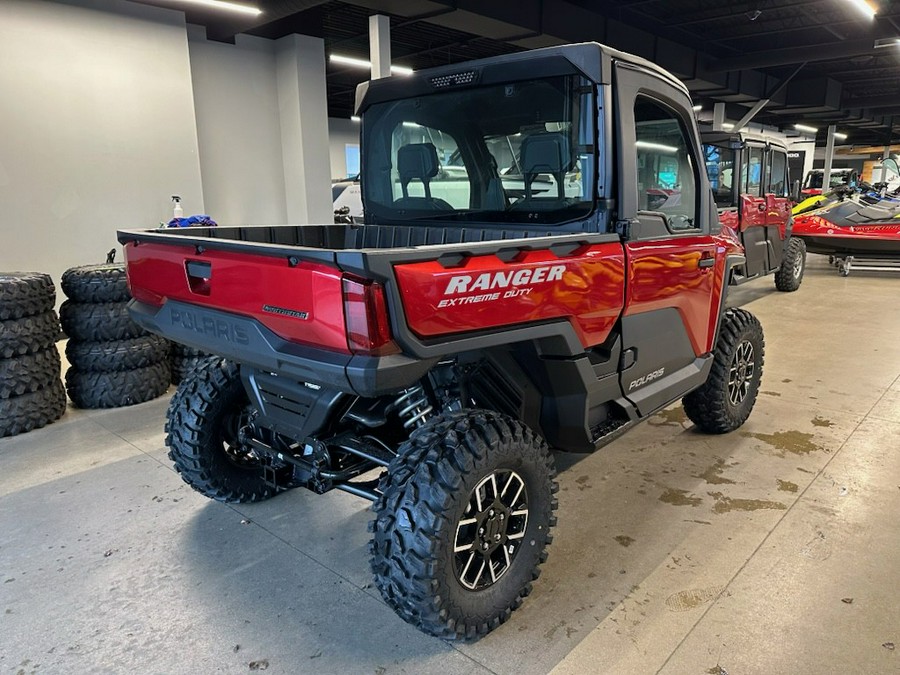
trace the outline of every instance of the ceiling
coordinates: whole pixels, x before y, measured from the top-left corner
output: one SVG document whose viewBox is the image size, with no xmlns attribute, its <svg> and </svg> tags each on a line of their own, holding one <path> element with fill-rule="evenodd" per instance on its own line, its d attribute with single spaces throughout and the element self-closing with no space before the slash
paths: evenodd
<svg viewBox="0 0 900 675">
<path fill-rule="evenodd" d="M 135 0 L 150 5 L 185 8 L 188 22 L 205 25 L 210 39 L 232 42 L 238 32 L 274 39 L 297 32 L 324 38 L 326 52 L 368 59 L 368 16 L 381 13 L 390 16 L 392 62 L 418 69 L 568 42 L 596 41 L 649 58 L 676 74 L 687 83 L 694 99 L 710 112 L 714 102 L 726 102 L 729 119 L 740 119 L 759 99 L 771 99 L 753 120 L 791 130 L 796 122 L 818 127 L 820 143 L 829 123 L 848 135 L 847 144 L 881 145 L 900 134 L 900 46 L 874 49 L 875 40 L 900 37 L 900 1 L 868 0 L 879 9 L 875 19 L 869 19 L 848 0 L 761 0 L 743 3 L 720 0 L 374 0 L 242 0 L 264 10 L 260 17 L 250 18 L 182 5 L 176 0 Z M 367 77 L 367 71 L 328 63 L 327 72 L 329 116 L 350 117 L 356 85 Z"/>
</svg>

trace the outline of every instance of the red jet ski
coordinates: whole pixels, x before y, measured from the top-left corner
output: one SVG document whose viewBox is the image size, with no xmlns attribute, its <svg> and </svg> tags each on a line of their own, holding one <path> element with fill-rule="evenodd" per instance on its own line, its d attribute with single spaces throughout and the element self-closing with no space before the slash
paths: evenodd
<svg viewBox="0 0 900 675">
<path fill-rule="evenodd" d="M 900 270 L 900 200 L 886 198 L 872 204 L 848 200 L 844 200 L 820 210 L 795 217 L 792 235 L 803 239 L 809 252 L 828 255 L 842 276 L 848 276 L 854 261 L 862 262 L 867 268 Z"/>
</svg>

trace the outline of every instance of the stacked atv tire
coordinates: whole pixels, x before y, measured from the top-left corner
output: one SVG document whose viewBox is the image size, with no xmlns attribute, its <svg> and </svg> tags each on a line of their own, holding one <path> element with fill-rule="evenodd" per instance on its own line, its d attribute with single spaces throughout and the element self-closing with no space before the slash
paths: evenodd
<svg viewBox="0 0 900 675">
<path fill-rule="evenodd" d="M 65 391 L 60 378 L 60 356 L 55 344 L 59 334 L 59 323 L 55 311 L 55 289 L 49 274 L 13 272 L 0 274 L 0 437 L 11 436 L 44 426 L 62 417 L 66 407 Z"/>
<path fill-rule="evenodd" d="M 66 348 L 66 355 L 71 366 L 66 374 L 66 388 L 73 403 L 80 408 L 107 408 L 127 406 L 151 400 L 166 392 L 170 379 L 168 356 L 169 342 L 148 333 L 129 318 L 127 307 L 129 298 L 124 265 L 111 263 L 71 268 L 62 275 L 61 286 L 68 299 L 60 308 L 60 318 L 63 330 L 69 338 Z"/>
</svg>

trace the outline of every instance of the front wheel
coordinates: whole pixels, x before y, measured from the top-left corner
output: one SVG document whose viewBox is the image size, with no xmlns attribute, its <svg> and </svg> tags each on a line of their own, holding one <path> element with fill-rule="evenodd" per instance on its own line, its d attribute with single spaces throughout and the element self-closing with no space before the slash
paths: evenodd
<svg viewBox="0 0 900 675">
<path fill-rule="evenodd" d="M 711 370 L 706 383 L 683 398 L 685 414 L 704 432 L 720 434 L 733 431 L 745 422 L 753 408 L 760 386 L 764 357 L 764 340 L 762 328 L 754 315 L 742 309 L 728 309 L 723 317 Z"/>
<path fill-rule="evenodd" d="M 775 274 L 775 284 L 778 291 L 787 292 L 794 292 L 800 287 L 805 270 L 806 254 L 806 244 L 801 238 L 791 237 L 785 246 L 782 264 Z"/>
<path fill-rule="evenodd" d="M 531 591 L 531 583 L 539 576 L 539 565 L 545 561 L 557 504 L 553 462 L 546 443 L 522 423 L 494 412 L 471 410 L 437 418 L 415 432 L 399 450 L 380 486 L 382 495 L 374 505 L 373 538 L 370 547 L 375 582 L 386 602 L 405 620 L 429 634 L 448 639 L 474 640 L 503 623 Z"/>
<path fill-rule="evenodd" d="M 265 481 L 260 459 L 256 452 L 242 440 L 240 429 L 251 421 L 252 409 L 242 383 L 237 365 L 222 359 L 210 359 L 184 379 L 170 402 L 165 430 L 169 456 L 183 480 L 200 493 L 218 501 L 243 503 L 260 501 L 273 496 L 278 491 Z"/>
</svg>

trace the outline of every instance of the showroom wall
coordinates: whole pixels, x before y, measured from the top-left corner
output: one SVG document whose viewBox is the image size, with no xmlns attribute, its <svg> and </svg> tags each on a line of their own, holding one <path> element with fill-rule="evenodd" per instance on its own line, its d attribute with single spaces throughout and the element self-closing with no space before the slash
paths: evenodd
<svg viewBox="0 0 900 675">
<path fill-rule="evenodd" d="M 188 35 L 203 189 L 207 213 L 220 222 L 232 224 L 270 224 L 287 222 L 284 172 L 275 65 L 275 42 L 238 34 L 234 45 L 207 41 L 203 27 L 190 26 Z"/>
<path fill-rule="evenodd" d="M 35 0 L 5 0 L 0 3 L 0 130 L 0 203 L 2 209 L 0 269 L 25 269 L 51 272 L 56 283 L 67 266 L 103 261 L 106 252 L 116 245 L 115 228 L 153 226 L 171 217 L 170 194 L 182 194 L 187 212 L 202 211 L 204 207 L 186 32 L 182 13 L 113 0 L 52 3 Z"/>
</svg>

